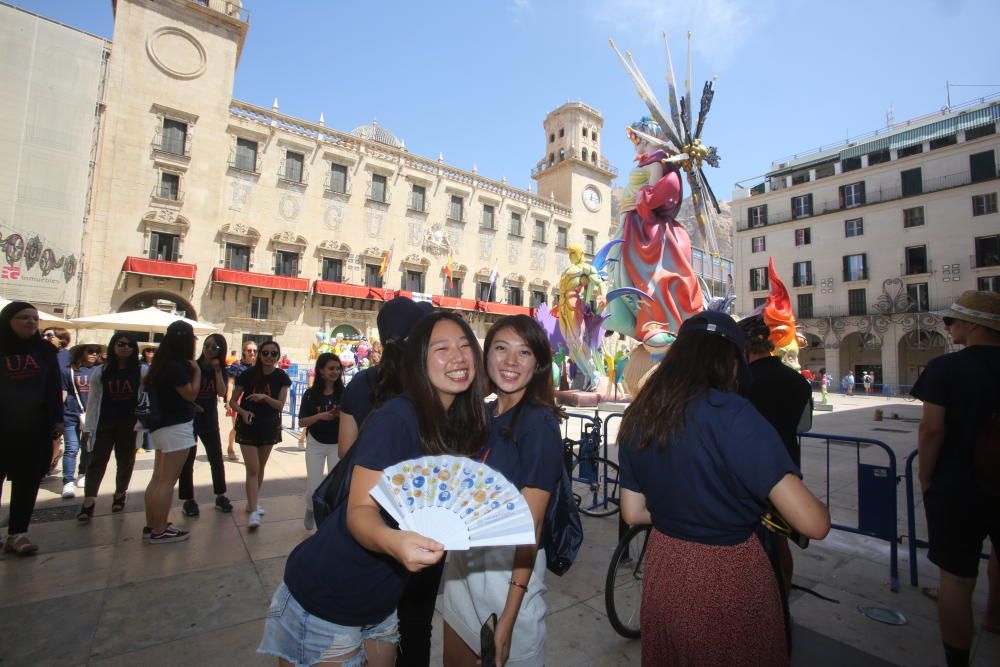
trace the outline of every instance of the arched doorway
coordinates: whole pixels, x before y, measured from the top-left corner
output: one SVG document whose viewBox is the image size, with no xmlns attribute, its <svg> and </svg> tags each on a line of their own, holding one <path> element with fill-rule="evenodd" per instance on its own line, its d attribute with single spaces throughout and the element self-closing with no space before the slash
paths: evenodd
<svg viewBox="0 0 1000 667">
<path fill-rule="evenodd" d="M 844 337 L 840 343 L 840 372 L 842 377 L 847 375 L 848 371 L 852 371 L 859 387 L 864 371 L 870 371 L 875 377 L 875 386 L 881 386 L 883 381 L 882 368 L 881 339 L 876 335 L 869 332 L 860 332 L 856 331 Z M 835 380 L 839 383 L 839 378 Z"/>
<path fill-rule="evenodd" d="M 946 352 L 946 341 L 944 336 L 937 331 L 920 329 L 912 331 L 901 337 L 897 345 L 899 372 L 899 384 L 912 386 L 930 360 Z"/>
<path fill-rule="evenodd" d="M 800 348 L 799 356 L 799 360 L 801 368 L 810 370 L 818 375 L 818 370 L 826 365 L 825 356 L 825 348 L 823 340 L 815 334 L 810 333 L 806 333 L 807 344 L 804 348 Z"/>
<path fill-rule="evenodd" d="M 345 323 L 337 326 L 331 331 L 330 338 L 335 339 L 339 333 L 346 339 L 352 340 L 361 338 L 361 334 L 354 326 Z"/>
<path fill-rule="evenodd" d="M 160 290 L 154 290 L 135 294 L 126 299 L 118 308 L 117 312 L 121 313 L 153 307 L 197 321 L 197 314 L 189 301 L 171 292 Z M 134 331 L 135 336 L 139 342 L 147 342 L 151 340 L 148 332 Z M 161 341 L 163 334 L 153 334 L 152 341 Z"/>
</svg>

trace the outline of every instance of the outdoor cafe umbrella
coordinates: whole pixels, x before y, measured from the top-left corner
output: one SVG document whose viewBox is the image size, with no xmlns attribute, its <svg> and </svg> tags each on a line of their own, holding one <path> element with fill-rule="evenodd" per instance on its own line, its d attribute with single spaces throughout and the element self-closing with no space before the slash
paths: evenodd
<svg viewBox="0 0 1000 667">
<path fill-rule="evenodd" d="M 71 323 L 67 320 L 41 310 L 37 308 L 39 319 L 39 324 L 42 328 L 54 326 L 60 326 L 65 327 Z M 0 297 L 0 310 L 12 301 L 2 297 Z"/>
<path fill-rule="evenodd" d="M 203 335 L 216 331 L 217 327 L 165 312 L 155 307 L 149 307 L 145 309 L 101 315 L 74 318 L 69 324 L 79 329 L 109 329 L 146 332 L 152 333 L 164 333 L 171 323 L 178 320 L 183 321 L 191 325 L 196 335 Z"/>
</svg>

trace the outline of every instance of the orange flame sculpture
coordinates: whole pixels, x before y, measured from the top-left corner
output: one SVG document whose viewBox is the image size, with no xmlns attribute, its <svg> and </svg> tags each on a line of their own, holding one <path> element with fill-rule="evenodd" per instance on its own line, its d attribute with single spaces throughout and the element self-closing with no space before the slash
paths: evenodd
<svg viewBox="0 0 1000 667">
<path fill-rule="evenodd" d="M 792 307 L 789 294 L 785 286 L 778 276 L 772 256 L 769 261 L 768 267 L 770 284 L 770 293 L 761 310 L 761 314 L 770 330 L 770 339 L 774 346 L 774 355 L 780 357 L 784 363 L 796 370 L 800 370 L 798 359 L 799 348 L 806 345 L 806 338 L 797 331 L 797 324 Z"/>
</svg>

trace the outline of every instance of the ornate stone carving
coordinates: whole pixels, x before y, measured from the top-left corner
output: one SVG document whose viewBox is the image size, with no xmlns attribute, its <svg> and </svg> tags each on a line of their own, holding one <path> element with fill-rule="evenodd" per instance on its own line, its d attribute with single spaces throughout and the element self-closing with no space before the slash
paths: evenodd
<svg viewBox="0 0 1000 667">
<path fill-rule="evenodd" d="M 154 30 L 149 36 L 146 42 L 147 55 L 157 68 L 175 78 L 187 80 L 199 77 L 206 69 L 207 62 L 205 49 L 193 35 L 177 27 L 167 26 Z"/>
<path fill-rule="evenodd" d="M 242 211 L 247 204 L 252 191 L 252 184 L 246 180 L 234 177 L 230 179 L 230 197 L 229 206 L 230 210 L 238 211 Z"/>
<path fill-rule="evenodd" d="M 884 315 L 906 312 L 911 309 L 913 305 L 907 293 L 902 279 L 898 278 L 891 278 L 884 281 L 882 285 L 882 292 L 877 298 L 873 305 L 873 309 L 876 313 Z"/>
<path fill-rule="evenodd" d="M 285 193 L 281 198 L 279 205 L 279 213 L 286 221 L 293 222 L 297 220 L 301 207 L 301 202 L 300 198 L 295 196 L 290 193 Z"/>
<path fill-rule="evenodd" d="M 339 203 L 331 203 L 327 208 L 324 214 L 324 225 L 329 230 L 339 232 L 342 227 L 344 216 L 344 206 Z"/>
<path fill-rule="evenodd" d="M 480 246 L 480 259 L 487 260 L 491 259 L 493 256 L 493 247 L 494 235 L 488 235 L 482 234 L 479 236 Z"/>
<path fill-rule="evenodd" d="M 441 225 L 435 224 L 425 232 L 421 246 L 424 251 L 434 256 L 440 256 L 450 254 L 454 247 L 450 238 L 450 232 L 442 228 Z"/>
<path fill-rule="evenodd" d="M 545 258 L 546 254 L 544 248 L 533 247 L 531 250 L 530 259 L 530 268 L 534 271 L 541 271 L 545 269 Z"/>
<path fill-rule="evenodd" d="M 407 221 L 407 245 L 411 247 L 420 248 L 424 234 L 422 221 L 412 220 Z"/>
<path fill-rule="evenodd" d="M 369 209 L 367 212 L 367 221 L 366 230 L 368 238 L 380 238 L 384 222 L 384 212 L 377 210 Z"/>
<path fill-rule="evenodd" d="M 515 264 L 519 261 L 519 257 L 521 245 L 520 241 L 511 239 L 507 243 L 507 251 L 508 263 Z"/>
</svg>

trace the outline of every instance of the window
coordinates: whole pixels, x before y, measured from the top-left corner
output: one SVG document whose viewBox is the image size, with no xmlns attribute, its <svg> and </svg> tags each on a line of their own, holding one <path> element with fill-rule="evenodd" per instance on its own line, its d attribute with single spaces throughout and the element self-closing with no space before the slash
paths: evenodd
<svg viewBox="0 0 1000 667">
<path fill-rule="evenodd" d="M 238 137 L 236 143 L 233 167 L 239 170 L 252 173 L 258 173 L 258 143 L 252 140 Z"/>
<path fill-rule="evenodd" d="M 283 251 L 278 250 L 275 254 L 275 262 L 274 271 L 275 275 L 295 277 L 299 275 L 299 254 L 295 252 Z"/>
<path fill-rule="evenodd" d="M 331 163 L 330 167 L 329 184 L 328 190 L 334 193 L 347 194 L 347 166 L 335 163 Z"/>
<path fill-rule="evenodd" d="M 282 173 L 282 179 L 294 183 L 303 183 L 304 154 L 292 151 L 286 151 L 285 155 L 284 166 Z"/>
<path fill-rule="evenodd" d="M 161 141 L 159 148 L 163 151 L 169 153 L 182 156 L 187 155 L 186 144 L 188 127 L 187 123 L 169 118 L 163 118 Z"/>
<path fill-rule="evenodd" d="M 559 159 L 560 162 L 564 160 L 565 158 L 565 153 L 564 149 L 560 148 L 558 153 Z"/>
<path fill-rule="evenodd" d="M 797 318 L 813 318 L 813 293 L 797 294 Z"/>
<path fill-rule="evenodd" d="M 588 136 L 588 132 L 586 127 L 582 128 L 582 134 L 583 138 L 586 138 Z"/>
<path fill-rule="evenodd" d="M 973 212 L 973 216 L 997 213 L 997 193 L 989 193 L 989 194 L 977 195 L 972 197 Z"/>
<path fill-rule="evenodd" d="M 909 301 L 908 312 L 925 312 L 929 310 L 928 283 L 907 284 L 907 294 Z"/>
<path fill-rule="evenodd" d="M 179 248 L 180 236 L 168 234 L 157 232 L 151 232 L 148 255 L 149 259 L 177 262 L 179 255 Z"/>
<path fill-rule="evenodd" d="M 383 277 L 379 274 L 380 268 L 380 264 L 371 264 L 365 263 L 365 286 L 379 288 L 383 287 Z"/>
<path fill-rule="evenodd" d="M 594 255 L 596 251 L 596 238 L 594 234 L 588 233 L 584 235 L 584 252 L 589 255 Z"/>
<path fill-rule="evenodd" d="M 891 155 L 891 151 L 888 149 L 884 149 L 868 154 L 868 162 L 869 166 L 890 161 Z"/>
<path fill-rule="evenodd" d="M 905 250 L 905 267 L 906 275 L 922 274 L 928 272 L 927 254 L 926 245 L 907 247 Z"/>
<path fill-rule="evenodd" d="M 765 252 L 766 248 L 765 237 L 763 236 L 759 236 L 757 237 L 752 237 L 751 242 L 751 247 L 752 253 Z"/>
<path fill-rule="evenodd" d="M 464 221 L 464 201 L 462 197 L 454 195 L 452 195 L 450 199 L 449 211 L 448 218 L 457 221 Z"/>
<path fill-rule="evenodd" d="M 564 129 L 562 128 L 561 127 L 558 131 L 558 135 L 560 138 L 564 137 Z"/>
<path fill-rule="evenodd" d="M 801 172 L 792 175 L 792 186 L 804 183 L 809 181 L 809 170 Z"/>
<path fill-rule="evenodd" d="M 906 197 L 920 194 L 923 192 L 922 185 L 922 171 L 920 167 L 908 170 L 902 171 L 901 174 L 902 196 Z"/>
<path fill-rule="evenodd" d="M 791 199 L 792 211 L 792 218 L 796 219 L 804 217 L 811 216 L 813 211 L 813 207 L 812 194 L 810 194 L 794 197 Z"/>
<path fill-rule="evenodd" d="M 370 199 L 378 202 L 387 203 L 387 179 L 384 175 L 372 173 L 370 188 Z"/>
<path fill-rule="evenodd" d="M 812 265 L 811 261 L 793 262 L 793 287 L 802 287 L 813 285 L 812 272 Z"/>
<path fill-rule="evenodd" d="M 853 237 L 862 236 L 864 232 L 863 227 L 863 221 L 863 218 L 845 220 L 845 237 Z"/>
<path fill-rule="evenodd" d="M 931 140 L 929 144 L 930 151 L 944 147 L 953 145 L 957 143 L 957 134 L 952 134 L 937 139 Z"/>
<path fill-rule="evenodd" d="M 765 297 L 753 298 L 753 309 L 756 309 L 766 304 L 767 298 Z"/>
<path fill-rule="evenodd" d="M 759 206 L 748 208 L 748 226 L 751 228 L 761 227 L 767 225 L 767 205 L 763 205 Z"/>
<path fill-rule="evenodd" d="M 403 289 L 413 292 L 424 293 L 424 281 L 425 273 L 421 271 L 407 270 L 405 274 L 405 280 Z"/>
<path fill-rule="evenodd" d="M 767 267 L 760 267 L 756 268 L 750 269 L 750 291 L 760 291 L 769 289 L 769 279 Z"/>
<path fill-rule="evenodd" d="M 224 266 L 228 269 L 243 271 L 249 271 L 250 265 L 250 247 L 231 243 L 227 243 L 225 251 L 225 261 Z"/>
<path fill-rule="evenodd" d="M 556 232 L 557 236 L 556 241 L 556 247 L 560 249 L 566 249 L 568 246 L 568 229 L 565 227 L 558 226 Z"/>
<path fill-rule="evenodd" d="M 990 150 L 974 154 L 969 156 L 971 177 L 972 183 L 994 179 L 997 175 L 994 152 Z"/>
<path fill-rule="evenodd" d="M 251 296 L 251 307 L 250 318 L 255 319 L 264 320 L 268 319 L 268 297 Z"/>
<path fill-rule="evenodd" d="M 445 277 L 444 294 L 446 296 L 457 298 L 461 298 L 462 294 L 462 279 L 459 277 L 453 277 L 451 280 Z"/>
<path fill-rule="evenodd" d="M 157 191 L 157 197 L 160 199 L 175 201 L 180 201 L 180 191 L 179 187 L 180 181 L 180 175 L 167 172 L 161 172 L 159 187 Z"/>
<path fill-rule="evenodd" d="M 897 154 L 897 158 L 902 158 L 922 153 L 923 151 L 923 145 L 919 143 L 908 147 L 898 149 Z"/>
<path fill-rule="evenodd" d="M 995 276 L 985 276 L 977 278 L 977 290 L 982 291 L 1000 292 L 1000 275 Z"/>
<path fill-rule="evenodd" d="M 812 231 L 810 231 L 809 227 L 804 227 L 801 229 L 795 229 L 795 245 L 809 245 L 812 241 Z"/>
<path fill-rule="evenodd" d="M 996 134 L 996 125 L 993 121 L 988 124 L 977 128 L 966 130 L 965 135 L 966 141 L 971 141 L 986 136 Z"/>
<path fill-rule="evenodd" d="M 323 257 L 322 262 L 321 277 L 323 281 L 343 282 L 343 260 L 337 258 Z"/>
<path fill-rule="evenodd" d="M 841 208 L 851 208 L 865 204 L 865 183 L 861 181 L 839 187 L 840 203 Z"/>
<path fill-rule="evenodd" d="M 860 169 L 862 165 L 861 156 L 843 159 L 842 162 L 842 172 L 844 173 L 855 170 Z"/>
<path fill-rule="evenodd" d="M 1000 265 L 1000 235 L 993 235 L 991 236 L 979 237 L 975 238 L 975 268 L 994 266 Z"/>
<path fill-rule="evenodd" d="M 518 237 L 523 236 L 522 229 L 522 217 L 520 213 L 512 211 L 510 221 L 510 234 Z"/>
<path fill-rule="evenodd" d="M 477 284 L 476 295 L 476 299 L 480 301 L 491 301 L 492 284 L 488 281 L 478 281 Z"/>
<path fill-rule="evenodd" d="M 537 308 L 547 303 L 546 292 L 541 290 L 531 290 L 530 299 L 530 307 Z"/>
<path fill-rule="evenodd" d="M 545 221 L 540 219 L 535 219 L 535 223 L 533 240 L 535 241 L 544 243 L 546 239 L 545 238 Z"/>
<path fill-rule="evenodd" d="M 523 302 L 523 292 L 521 287 L 517 286 L 507 286 L 506 291 L 506 303 L 512 305 L 521 306 Z"/>
<path fill-rule="evenodd" d="M 550 134 L 549 137 L 549 141 L 550 143 L 554 143 L 555 136 L 554 134 Z"/>
<path fill-rule="evenodd" d="M 924 208 L 921 206 L 909 208 L 903 210 L 903 224 L 904 228 L 910 228 L 924 225 Z"/>
<path fill-rule="evenodd" d="M 483 205 L 480 228 L 494 230 L 496 229 L 495 222 L 495 208 L 493 205 L 485 204 Z"/>
<path fill-rule="evenodd" d="M 425 186 L 414 184 L 411 189 L 409 207 L 412 210 L 422 212 L 426 212 L 426 190 Z"/>
<path fill-rule="evenodd" d="M 850 315 L 863 315 L 867 314 L 867 308 L 866 289 L 861 288 L 859 289 L 852 289 L 848 291 L 848 310 Z"/>
<path fill-rule="evenodd" d="M 866 253 L 843 256 L 843 281 L 847 281 L 866 280 L 868 277 L 866 257 Z"/>
<path fill-rule="evenodd" d="M 581 148 L 581 156 L 582 160 L 586 162 L 588 159 L 588 151 L 586 147 Z"/>
</svg>

